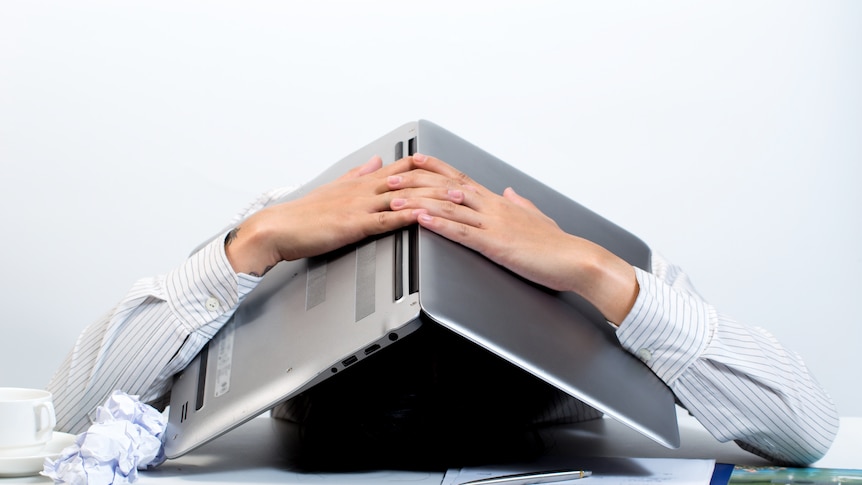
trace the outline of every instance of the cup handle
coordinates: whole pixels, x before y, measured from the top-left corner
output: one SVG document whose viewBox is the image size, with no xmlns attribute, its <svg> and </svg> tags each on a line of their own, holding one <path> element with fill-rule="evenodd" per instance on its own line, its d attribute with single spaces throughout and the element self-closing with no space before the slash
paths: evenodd
<svg viewBox="0 0 862 485">
<path fill-rule="evenodd" d="M 56 425 L 56 417 L 54 408 L 52 402 L 42 402 L 44 403 L 39 403 L 33 408 L 36 414 L 37 428 L 37 436 L 42 437 L 46 434 L 50 434 Z"/>
</svg>

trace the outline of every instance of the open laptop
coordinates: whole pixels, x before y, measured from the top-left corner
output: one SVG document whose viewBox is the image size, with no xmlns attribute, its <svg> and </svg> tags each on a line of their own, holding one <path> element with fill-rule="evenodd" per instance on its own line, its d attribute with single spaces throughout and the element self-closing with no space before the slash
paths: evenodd
<svg viewBox="0 0 862 485">
<path fill-rule="evenodd" d="M 680 446 L 673 393 L 642 362 L 622 349 L 600 312 L 574 294 L 554 292 L 530 283 L 472 251 L 416 226 L 366 240 L 320 257 L 281 263 L 268 273 L 224 327 L 185 370 L 176 376 L 172 391 L 165 447 L 168 458 L 176 458 L 287 400 L 352 367 L 361 367 L 365 358 L 385 352 L 424 325 L 438 325 L 668 447 Z M 650 270 L 650 249 L 638 238 L 584 207 L 435 124 L 422 120 L 404 125 L 350 155 L 283 200 L 296 199 L 378 154 L 388 163 L 418 151 L 442 159 L 497 193 L 510 186 L 532 201 L 566 231 L 598 243 L 638 267 Z"/>
</svg>

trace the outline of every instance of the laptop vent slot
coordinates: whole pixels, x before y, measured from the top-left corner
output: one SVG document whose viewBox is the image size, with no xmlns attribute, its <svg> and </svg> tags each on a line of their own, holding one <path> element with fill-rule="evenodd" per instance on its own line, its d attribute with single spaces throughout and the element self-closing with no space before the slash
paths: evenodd
<svg viewBox="0 0 862 485">
<path fill-rule="evenodd" d="M 306 311 L 324 302 L 326 298 L 326 285 L 327 263 L 326 259 L 322 257 L 320 258 L 312 258 L 308 260 L 307 273 L 306 304 Z"/>
<path fill-rule="evenodd" d="M 394 242 L 394 262 L 393 266 L 394 270 L 394 291 L 393 300 L 396 301 L 400 300 L 404 295 L 404 241 L 404 232 L 396 232 L 393 240 Z"/>
<path fill-rule="evenodd" d="M 199 355 L 200 359 L 199 364 L 195 410 L 198 411 L 203 407 L 204 403 L 208 362 L 209 343 L 207 343 L 200 352 Z"/>
<path fill-rule="evenodd" d="M 367 244 L 358 247 L 356 251 L 356 280 L 355 321 L 359 321 L 364 318 L 374 313 L 375 309 L 376 265 L 376 241 L 372 241 Z"/>
<path fill-rule="evenodd" d="M 407 229 L 408 235 L 408 276 L 409 294 L 414 294 L 418 292 L 419 288 L 418 261 L 418 226 L 414 225 Z"/>
</svg>

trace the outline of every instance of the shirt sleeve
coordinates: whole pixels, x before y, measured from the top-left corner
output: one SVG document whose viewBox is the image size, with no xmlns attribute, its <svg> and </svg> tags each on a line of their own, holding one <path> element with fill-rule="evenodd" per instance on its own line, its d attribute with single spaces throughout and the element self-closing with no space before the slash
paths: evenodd
<svg viewBox="0 0 862 485">
<path fill-rule="evenodd" d="M 686 275 L 659 255 L 654 253 L 652 274 L 635 268 L 640 290 L 631 312 L 618 327 L 617 335 L 622 346 L 645 362 L 674 392 L 678 400 L 719 442 L 734 440 L 744 449 L 781 464 L 806 465 L 814 462 L 826 454 L 838 430 L 838 415 L 832 400 L 810 373 L 799 355 L 787 349 L 764 329 L 747 326 L 719 312 L 699 296 Z"/>
<path fill-rule="evenodd" d="M 71 350 L 49 383 L 48 388 L 53 394 L 57 418 L 57 431 L 79 433 L 90 425 L 90 413 L 103 403 L 114 389 L 140 396 L 143 402 L 163 404 L 170 391 L 173 375 L 186 367 L 203 347 L 231 317 L 246 295 L 256 287 L 261 278 L 233 272 L 224 250 L 225 231 L 173 270 L 163 275 L 138 280 L 119 303 L 103 317 L 90 325 L 80 334 Z M 233 219 L 231 226 L 278 198 L 285 196 L 292 190 L 287 188 L 268 192 L 255 201 Z"/>
</svg>

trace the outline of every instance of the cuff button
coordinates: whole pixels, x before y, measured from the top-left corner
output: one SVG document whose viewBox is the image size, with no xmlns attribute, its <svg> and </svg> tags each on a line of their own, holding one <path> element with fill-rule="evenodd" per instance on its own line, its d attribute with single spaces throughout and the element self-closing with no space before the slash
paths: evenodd
<svg viewBox="0 0 862 485">
<path fill-rule="evenodd" d="M 217 311 L 220 307 L 221 306 L 219 300 L 214 297 L 211 297 L 206 300 L 205 304 L 205 308 L 210 311 Z"/>
<path fill-rule="evenodd" d="M 652 353 L 649 349 L 643 348 L 639 350 L 638 350 L 636 354 L 639 359 L 646 363 L 647 363 L 652 360 Z"/>
</svg>

